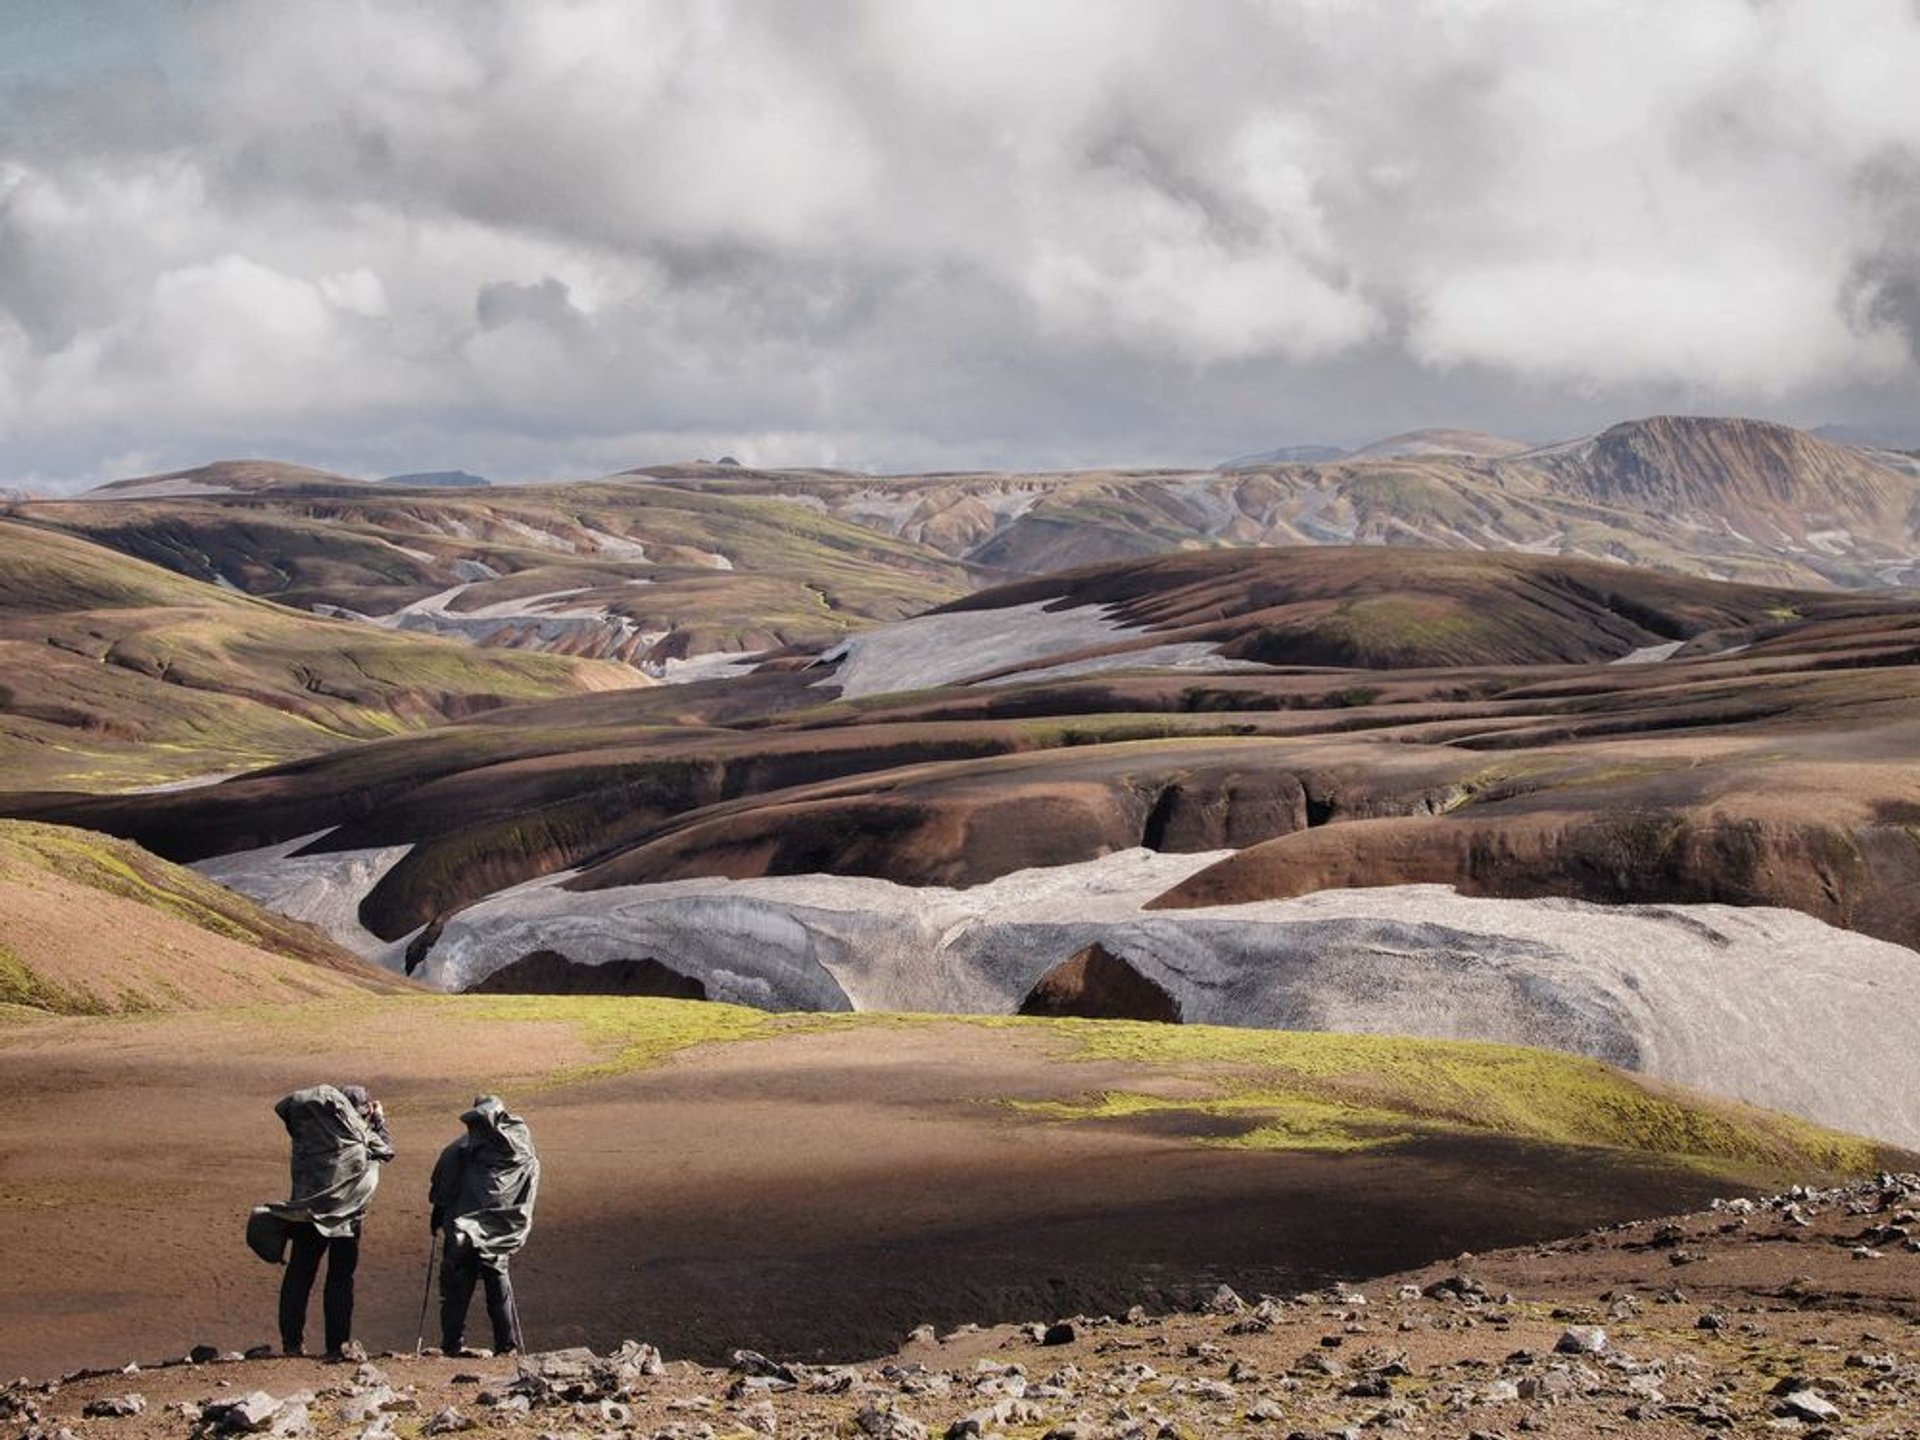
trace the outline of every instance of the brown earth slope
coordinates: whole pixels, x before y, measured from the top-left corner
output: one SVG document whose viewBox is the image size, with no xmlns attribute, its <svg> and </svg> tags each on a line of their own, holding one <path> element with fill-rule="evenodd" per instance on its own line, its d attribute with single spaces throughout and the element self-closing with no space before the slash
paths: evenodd
<svg viewBox="0 0 1920 1440">
<path fill-rule="evenodd" d="M 246 1346 L 271 1336 L 277 1274 L 242 1246 L 246 1207 L 285 1195 L 286 1138 L 270 1107 L 281 1093 L 321 1080 L 363 1082 L 385 1099 L 396 1145 L 364 1232 L 356 1331 L 371 1348 L 411 1347 L 420 1300 L 429 1168 L 474 1092 L 501 1092 L 530 1122 L 545 1168 L 533 1241 L 512 1267 L 533 1344 L 611 1347 L 628 1334 L 711 1360 L 740 1345 L 808 1359 L 844 1359 L 886 1350 L 912 1327 L 1191 1303 L 1220 1285 L 1278 1293 L 1699 1203 L 1730 1190 L 1904 1161 L 1780 1118 L 1667 1090 L 1588 1062 L 1494 1047 L 1047 1021 L 939 1025 L 860 1017 L 786 1020 L 689 1002 L 503 997 L 397 997 L 235 1011 L 0 1026 L 0 1375 Z M 699 1039 L 735 1039 L 647 1066 Z"/>
<path fill-rule="evenodd" d="M 0 788 L 117 788 L 240 769 L 497 708 L 505 703 L 643 684 L 629 669 L 555 657 L 478 652 L 467 646 L 314 617 L 192 580 L 65 535 L 0 520 Z"/>
<path fill-rule="evenodd" d="M 1675 1440 L 1704 1433 L 1909 1435 L 1920 1398 L 1920 1257 L 1911 1243 L 1881 1237 L 1911 1227 L 1920 1176 L 1904 1175 L 1842 1188 L 1716 1202 L 1714 1206 L 1349 1284 L 1271 1297 L 1220 1293 L 1209 1311 L 1086 1316 L 1041 1309 L 1030 1324 L 918 1332 L 903 1345 L 849 1367 L 770 1362 L 753 1350 L 723 1369 L 623 1350 L 600 1358 L 547 1352 L 525 1363 L 384 1353 L 366 1370 L 324 1366 L 312 1360 L 237 1359 L 75 1375 L 64 1384 L 21 1383 L 0 1395 L 0 1408 L 39 1425 L 141 1440 L 182 1435 L 209 1408 L 255 1390 L 326 1427 L 372 1409 L 497 1436 L 585 1417 L 654 1435 L 682 1434 L 689 1425 L 772 1434 L 931 1433 L 1127 1433 L 1331 1435 L 1403 1428 L 1447 1440 L 1529 1431 L 1582 1440 L 1622 1433 Z M 137 1418 L 93 1420 L 87 1411 L 134 1393 L 147 1403 Z"/>
<path fill-rule="evenodd" d="M 270 913 L 239 896 L 120 840 L 64 827 L 0 821 L 0 1011 L 17 1020 L 25 1011 L 64 1014 L 140 1013 L 397 992 L 411 988 L 391 974 L 367 965 L 311 928 Z"/>
<path fill-rule="evenodd" d="M 1423 585 L 1490 651 L 1449 669 L 1261 668 L 1219 674 L 1119 673 L 834 702 L 827 671 L 597 697 L 508 712 L 188 792 L 112 799 L 12 798 L 0 809 L 125 834 L 180 860 L 255 848 L 335 827 L 319 847 L 413 846 L 366 900 L 361 920 L 391 940 L 509 884 L 575 867 L 585 888 L 707 875 L 867 874 L 907 883 L 973 884 L 1026 866 L 1070 863 L 1124 848 L 1247 851 L 1180 899 L 1249 898 L 1325 885 L 1452 879 L 1484 893 L 1782 904 L 1907 945 L 1920 944 L 1914 708 L 1920 697 L 1920 615 L 1908 599 L 1803 595 L 1607 570 L 1605 588 L 1562 560 L 1412 555 L 1408 581 L 1307 551 L 1300 582 L 1328 589 L 1354 576 L 1353 602 L 1412 596 L 1396 614 L 1417 634 Z M 1140 621 L 1260 635 L 1275 602 L 1264 590 L 1297 556 L 1185 556 L 1013 589 L 1112 602 Z M 1685 645 L 1667 661 L 1639 665 L 1498 663 L 1516 630 L 1478 618 L 1513 598 L 1564 626 L 1544 643 L 1576 645 L 1584 625 L 1620 627 L 1607 649 L 1664 634 Z"/>
<path fill-rule="evenodd" d="M 490 646 L 549 650 L 651 665 L 713 651 L 762 651 L 800 640 L 824 642 L 864 623 L 911 614 L 967 589 L 967 570 L 945 554 L 775 498 L 715 496 L 631 479 L 557 486 L 499 486 L 479 490 L 369 485 L 308 473 L 282 477 L 256 462 L 231 462 L 95 491 L 83 499 L 13 506 L 16 516 L 205 581 L 308 610 L 318 607 L 414 629 L 460 634 Z M 445 604 L 418 608 L 437 595 Z"/>
</svg>

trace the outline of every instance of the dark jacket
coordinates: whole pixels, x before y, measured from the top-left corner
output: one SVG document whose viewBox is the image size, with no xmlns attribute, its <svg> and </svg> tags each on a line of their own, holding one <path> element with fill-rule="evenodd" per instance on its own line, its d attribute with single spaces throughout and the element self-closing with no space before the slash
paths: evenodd
<svg viewBox="0 0 1920 1440">
<path fill-rule="evenodd" d="M 367 1210 L 379 1179 L 378 1163 L 392 1159 L 395 1152 L 384 1124 L 363 1115 L 346 1088 L 325 1084 L 294 1092 L 274 1106 L 291 1139 L 291 1192 L 287 1201 L 267 1208 L 286 1221 L 312 1223 L 324 1237 L 336 1238 L 353 1233 Z"/>
<path fill-rule="evenodd" d="M 530 1232 L 540 1168 L 527 1125 L 520 1117 L 510 1114 L 498 1097 L 482 1096 L 462 1118 L 468 1132 L 445 1148 L 434 1167 L 429 1191 L 435 1229 L 445 1228 L 449 1246 L 471 1247 L 485 1263 L 503 1266 L 507 1257 L 524 1246 Z"/>
</svg>

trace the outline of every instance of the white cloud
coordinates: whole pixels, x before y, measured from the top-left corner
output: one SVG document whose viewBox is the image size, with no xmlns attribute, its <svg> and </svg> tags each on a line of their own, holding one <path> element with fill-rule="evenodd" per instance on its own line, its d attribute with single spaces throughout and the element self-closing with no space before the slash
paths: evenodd
<svg viewBox="0 0 1920 1440">
<path fill-rule="evenodd" d="M 899 464 L 1032 458 L 1209 459 L 1291 438 L 1345 438 L 1444 419 L 1527 432 L 1680 403 L 1820 420 L 1911 404 L 1920 288 L 1904 177 L 1920 172 L 1920 18 L 1905 0 L 1662 3 L 1658 0 L 1265 0 L 1192 7 L 1161 0 L 825 0 L 819 5 L 603 0 L 354 0 L 326 7 L 209 0 L 179 8 L 175 90 L 144 142 L 95 70 L 0 93 L 0 435 L 18 472 L 93 474 L 116 453 L 190 460 L 272 444 L 334 459 L 351 433 L 369 456 L 476 442 L 530 470 L 594 463 L 618 445 L 701 439 L 773 460 L 772 445 Z"/>
</svg>

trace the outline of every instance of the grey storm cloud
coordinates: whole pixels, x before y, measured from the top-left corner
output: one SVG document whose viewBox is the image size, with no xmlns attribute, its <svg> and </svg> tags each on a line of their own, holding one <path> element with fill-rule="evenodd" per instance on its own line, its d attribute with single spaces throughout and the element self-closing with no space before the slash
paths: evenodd
<svg viewBox="0 0 1920 1440">
<path fill-rule="evenodd" d="M 740 0 L 365 0 L 349 7 L 202 0 L 140 10 L 159 61 L 121 59 L 111 76 L 47 53 L 0 70 L 0 432 L 11 480 L 75 482 L 248 451 L 366 470 L 460 464 L 502 475 L 566 475 L 723 448 L 753 461 L 888 466 L 1210 461 L 1288 441 L 1358 441 L 1413 424 L 1460 423 L 1545 439 L 1656 409 L 1706 409 L 1870 424 L 1913 415 L 1919 393 L 1920 15 L 1908 0 L 1695 0 L 1226 0 L 1200 7 L 1163 0 L 840 0 L 803 6 Z"/>
<path fill-rule="evenodd" d="M 1857 313 L 1870 325 L 1891 328 L 1903 337 L 1913 360 L 1920 361 L 1920 147 L 1892 152 L 1861 168 L 1855 186 L 1870 215 L 1877 219 L 1877 242 L 1868 246 L 1855 263 L 1850 278 Z"/>
</svg>

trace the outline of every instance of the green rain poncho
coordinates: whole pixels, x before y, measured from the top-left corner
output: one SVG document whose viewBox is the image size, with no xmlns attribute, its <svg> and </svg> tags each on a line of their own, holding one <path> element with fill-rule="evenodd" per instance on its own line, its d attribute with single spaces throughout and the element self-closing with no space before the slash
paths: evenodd
<svg viewBox="0 0 1920 1440">
<path fill-rule="evenodd" d="M 524 1246 L 530 1232 L 540 1169 L 526 1122 L 509 1112 L 496 1096 L 481 1096 L 462 1117 L 468 1133 L 445 1148 L 434 1167 L 429 1201 L 444 1220 L 449 1245 L 466 1245 L 478 1253 L 484 1265 L 502 1268 L 507 1257 Z"/>
<path fill-rule="evenodd" d="M 343 1089 L 329 1084 L 293 1092 L 274 1106 L 291 1139 L 291 1195 L 286 1202 L 263 1207 L 284 1222 L 309 1222 L 326 1238 L 349 1236 L 368 1207 L 379 1180 L 378 1163 L 393 1158 L 393 1147 L 383 1133 L 360 1114 Z"/>
</svg>

